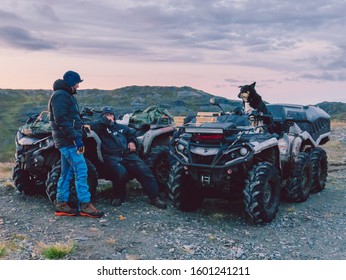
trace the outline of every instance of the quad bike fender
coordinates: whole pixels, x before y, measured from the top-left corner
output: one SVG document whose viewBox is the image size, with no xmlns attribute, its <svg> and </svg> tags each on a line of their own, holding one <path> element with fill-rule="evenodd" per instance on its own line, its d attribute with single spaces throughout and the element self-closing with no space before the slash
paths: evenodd
<svg viewBox="0 0 346 280">
<path fill-rule="evenodd" d="M 278 138 L 273 137 L 263 142 L 253 142 L 252 140 L 251 144 L 253 145 L 254 157 L 260 157 L 270 158 L 270 162 L 271 162 L 276 165 L 279 169 L 280 171 L 282 168 L 280 151 Z"/>
<path fill-rule="evenodd" d="M 278 140 L 274 137 L 262 142 L 255 141 L 251 141 L 252 146 L 254 151 L 254 154 L 258 154 L 267 149 L 273 147 L 278 147 Z"/>
<path fill-rule="evenodd" d="M 93 138 L 95 140 L 96 144 L 96 149 L 98 160 L 103 163 L 104 162 L 101 150 L 101 146 L 102 144 L 101 140 L 95 131 L 91 130 L 89 126 L 89 129 L 86 130 L 86 134 L 87 138 Z"/>
<path fill-rule="evenodd" d="M 300 136 L 288 135 L 289 141 L 289 143 L 291 143 L 289 151 L 290 159 L 291 163 L 292 162 L 296 161 L 297 158 L 300 151 L 301 151 L 301 147 L 303 142 L 303 138 Z"/>
<path fill-rule="evenodd" d="M 314 140 L 308 132 L 304 131 L 304 132 L 300 134 L 300 136 L 304 141 L 308 143 L 314 147 L 316 147 L 320 145 L 322 145 L 328 142 L 331 132 L 329 132 L 322 134 L 314 141 Z"/>
<path fill-rule="evenodd" d="M 22 137 L 22 138 L 18 140 L 18 144 L 22 146 L 29 145 L 34 145 L 38 143 L 38 142 L 45 141 L 52 136 L 48 136 L 44 138 L 39 138 L 33 137 L 26 136 Z M 53 144 L 54 146 L 54 143 Z"/>
<path fill-rule="evenodd" d="M 142 141 L 143 153 L 144 155 L 148 154 L 151 148 L 153 141 L 158 137 L 166 136 L 167 138 L 167 145 L 169 142 L 170 136 L 175 130 L 176 129 L 172 126 L 168 126 L 166 127 L 162 127 L 158 129 L 151 129 L 149 130 L 144 134 L 141 143 Z"/>
<path fill-rule="evenodd" d="M 303 141 L 304 142 L 313 146 L 314 147 L 318 147 L 316 146 L 321 145 L 328 142 L 331 132 L 329 131 L 320 135 L 319 136 L 315 141 L 308 131 L 304 131 L 300 129 L 298 125 L 295 123 L 290 127 L 289 134 L 295 136 L 299 135 Z"/>
</svg>

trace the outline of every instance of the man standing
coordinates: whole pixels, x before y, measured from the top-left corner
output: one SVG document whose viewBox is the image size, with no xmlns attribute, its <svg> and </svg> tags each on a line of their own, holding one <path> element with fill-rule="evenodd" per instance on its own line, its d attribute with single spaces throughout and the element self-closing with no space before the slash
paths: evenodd
<svg viewBox="0 0 346 280">
<path fill-rule="evenodd" d="M 151 204 L 162 209 L 166 209 L 168 205 L 159 197 L 159 188 L 156 179 L 151 171 L 144 161 L 139 158 L 136 151 L 137 138 L 131 133 L 131 129 L 127 126 L 115 122 L 114 112 L 113 108 L 109 106 L 106 106 L 101 109 L 101 118 L 91 124 L 91 128 L 97 133 L 100 138 L 102 143 L 101 150 L 104 161 L 104 170 L 106 170 L 108 179 L 112 180 L 113 186 L 113 196 L 112 205 L 119 206 L 123 203 L 126 197 L 126 185 L 129 178 L 136 178 L 142 186 L 149 198 Z"/>
<path fill-rule="evenodd" d="M 61 174 L 58 183 L 55 209 L 56 207 L 55 215 L 60 216 L 74 216 L 79 215 L 94 218 L 102 217 L 104 213 L 93 206 L 90 201 L 91 197 L 87 180 L 87 166 L 83 155 L 85 148 L 82 139 L 82 122 L 80 116 L 80 111 L 75 95 L 79 86 L 79 83 L 83 81 L 78 73 L 71 71 L 67 71 L 61 79 L 56 80 L 53 86 L 54 92 L 49 101 L 48 106 L 50 113 L 50 123 L 52 130 L 52 134 L 55 145 L 59 150 L 61 154 Z M 70 207 L 68 203 L 70 191 L 70 183 L 74 176 L 75 180 L 75 186 L 77 195 L 80 205 L 79 209 L 74 209 Z"/>
</svg>

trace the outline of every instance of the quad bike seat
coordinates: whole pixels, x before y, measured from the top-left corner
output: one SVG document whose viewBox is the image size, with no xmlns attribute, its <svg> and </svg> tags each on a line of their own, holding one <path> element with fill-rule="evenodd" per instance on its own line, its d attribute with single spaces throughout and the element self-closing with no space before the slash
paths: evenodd
<svg viewBox="0 0 346 280">
<path fill-rule="evenodd" d="M 134 130 L 135 130 L 134 136 L 135 135 L 137 137 L 143 135 L 149 130 L 150 130 L 150 125 L 148 124 L 143 124 L 129 123 L 128 126 L 129 127 Z"/>
</svg>

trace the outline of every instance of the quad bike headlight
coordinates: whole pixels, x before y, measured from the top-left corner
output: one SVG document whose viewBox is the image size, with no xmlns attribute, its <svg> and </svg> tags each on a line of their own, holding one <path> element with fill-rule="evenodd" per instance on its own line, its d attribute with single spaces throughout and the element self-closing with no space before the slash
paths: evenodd
<svg viewBox="0 0 346 280">
<path fill-rule="evenodd" d="M 244 147 L 242 147 L 239 151 L 240 155 L 243 156 L 247 155 L 248 154 L 248 150 Z"/>
<path fill-rule="evenodd" d="M 183 152 L 185 148 L 185 146 L 181 144 L 178 144 L 177 146 L 177 150 L 181 152 Z"/>
</svg>

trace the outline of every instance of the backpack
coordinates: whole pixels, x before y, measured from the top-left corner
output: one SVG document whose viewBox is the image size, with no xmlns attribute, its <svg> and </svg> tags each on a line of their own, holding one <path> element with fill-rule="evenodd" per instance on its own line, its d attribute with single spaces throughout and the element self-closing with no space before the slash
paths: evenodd
<svg viewBox="0 0 346 280">
<path fill-rule="evenodd" d="M 160 106 L 155 105 L 147 108 L 143 110 L 138 110 L 134 111 L 130 118 L 129 123 L 138 124 L 142 125 L 143 124 L 159 124 L 168 125 L 172 123 L 173 123 L 173 116 L 169 113 L 167 109 L 159 107 Z"/>
<path fill-rule="evenodd" d="M 49 121 L 49 111 L 42 111 L 37 117 L 36 119 L 30 118 L 25 125 L 21 126 L 19 129 L 20 132 L 27 136 L 31 136 L 42 137 L 46 136 L 51 135 L 51 129 Z"/>
</svg>

